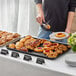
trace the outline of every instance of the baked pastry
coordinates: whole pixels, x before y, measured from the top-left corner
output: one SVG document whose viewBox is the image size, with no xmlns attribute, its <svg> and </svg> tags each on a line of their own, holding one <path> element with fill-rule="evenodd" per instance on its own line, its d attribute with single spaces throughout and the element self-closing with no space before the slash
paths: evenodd
<svg viewBox="0 0 76 76">
<path fill-rule="evenodd" d="M 46 27 L 48 29 L 50 29 L 51 27 L 48 23 Z"/>
<path fill-rule="evenodd" d="M 45 50 L 44 49 L 43 54 L 47 55 L 52 52 L 54 51 L 51 50 Z"/>
<path fill-rule="evenodd" d="M 61 37 L 65 37 L 66 35 L 63 33 L 58 33 L 54 36 L 61 38 Z"/>
<path fill-rule="evenodd" d="M 42 49 L 47 50 L 54 50 L 50 47 L 45 47 Z"/>
<path fill-rule="evenodd" d="M 45 41 L 43 44 L 44 47 L 48 47 L 52 45 L 53 44 L 49 41 Z"/>
<path fill-rule="evenodd" d="M 2 45 L 6 43 L 6 39 L 5 38 L 1 38 L 0 41 L 0 45 Z"/>
<path fill-rule="evenodd" d="M 59 55 L 58 54 L 57 52 L 52 52 L 52 51 L 45 56 L 48 56 L 50 58 L 55 58 Z"/>
<path fill-rule="evenodd" d="M 8 35 L 7 31 L 6 33 L 3 33 L 2 36 L 7 36 Z"/>
<path fill-rule="evenodd" d="M 41 40 L 40 39 L 36 39 L 33 44 L 34 47 L 38 47 L 41 43 Z"/>
<path fill-rule="evenodd" d="M 58 47 L 59 45 L 59 43 L 52 43 L 53 48 L 54 47 Z"/>
<path fill-rule="evenodd" d="M 57 48 L 55 48 L 55 52 L 59 53 L 57 54 L 62 54 L 63 52 L 64 51 Z"/>
<path fill-rule="evenodd" d="M 26 41 L 27 39 L 31 39 L 33 37 L 30 35 L 26 35 L 28 36 L 25 36 Z"/>
<path fill-rule="evenodd" d="M 19 42 L 17 42 L 16 45 L 15 45 L 17 50 L 19 50 L 23 47 L 23 43 Z"/>
<path fill-rule="evenodd" d="M 11 41 L 15 38 L 19 36 L 20 35 L 16 33 L 12 33 L 4 31 L 0 31 L 0 45 L 6 44 L 7 42 Z"/>
<path fill-rule="evenodd" d="M 56 48 L 54 46 L 50 46 L 51 50 L 54 50 Z"/>
<path fill-rule="evenodd" d="M 23 38 L 19 41 L 23 43 L 27 40 L 24 38 Z"/>
<path fill-rule="evenodd" d="M 9 48 L 15 49 L 13 48 L 15 48 L 15 44 L 9 44 Z"/>
<path fill-rule="evenodd" d="M 60 45 L 59 45 L 58 49 L 65 51 L 69 50 L 68 49 L 67 46 L 66 46 L 62 44 Z"/>
<path fill-rule="evenodd" d="M 13 40 L 13 36 L 12 35 L 8 35 L 7 34 L 6 39 L 7 42 Z"/>
<path fill-rule="evenodd" d="M 71 48 L 71 46 L 69 45 L 66 47 Z"/>
<path fill-rule="evenodd" d="M 34 41 L 35 43 L 36 39 L 32 38 L 30 39 L 29 39 L 24 42 L 24 46 L 29 49 L 33 50 L 34 48 Z"/>
<path fill-rule="evenodd" d="M 42 44 L 46 41 L 48 40 L 43 39 L 39 39 L 41 40 L 41 44 Z"/>
<path fill-rule="evenodd" d="M 38 47 L 33 50 L 36 52 L 43 52 L 43 47 Z"/>
<path fill-rule="evenodd" d="M 13 38 L 16 38 L 20 36 L 18 33 L 14 33 L 12 34 Z"/>
<path fill-rule="evenodd" d="M 23 47 L 19 50 L 23 51 L 28 52 L 28 49 L 24 47 Z"/>
</svg>

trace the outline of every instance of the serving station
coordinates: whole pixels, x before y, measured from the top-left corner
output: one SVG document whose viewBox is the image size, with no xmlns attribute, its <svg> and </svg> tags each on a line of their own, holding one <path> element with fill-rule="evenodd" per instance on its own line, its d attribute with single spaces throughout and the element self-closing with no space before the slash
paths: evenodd
<svg viewBox="0 0 76 76">
<path fill-rule="evenodd" d="M 59 42 L 53 42 L 49 40 L 44 40 L 44 39 L 37 39 L 37 38 L 34 38 L 28 35 L 28 36 L 22 37 L 20 39 L 16 40 L 16 41 L 12 42 L 11 43 L 5 46 L 0 47 L 0 74 L 1 76 L 26 76 L 27 75 L 27 76 L 42 76 L 43 75 L 43 76 L 76 76 L 76 67 L 72 67 L 72 66 L 70 66 L 65 62 L 66 57 L 68 54 L 72 54 L 73 53 L 72 50 L 70 49 L 70 46 L 68 44 L 59 43 Z M 34 44 L 31 43 L 31 44 L 29 43 L 29 41 L 27 41 L 27 43 L 26 42 L 25 40 L 30 37 L 31 37 L 32 40 L 32 42 L 35 41 Z M 26 49 L 22 47 L 21 47 L 22 45 L 21 43 L 18 42 L 24 42 L 25 41 L 25 45 L 26 45 L 25 47 L 26 47 Z M 63 51 L 57 51 L 57 50 L 55 50 L 55 49 L 59 49 L 58 46 L 60 47 L 61 50 L 61 45 L 62 45 L 62 47 L 65 47 L 63 48 Z M 47 48 L 47 42 L 49 46 L 48 47 L 50 47 L 50 51 L 49 51 L 49 48 Z M 29 43 L 30 44 L 30 46 L 27 45 L 27 43 Z M 33 46 L 31 46 L 31 44 L 34 45 L 34 47 Z M 52 48 L 53 46 L 56 46 L 54 48 Z M 24 46 L 24 43 L 23 46 Z M 54 44 L 56 44 L 54 45 Z M 26 47 L 26 46 L 28 46 Z M 35 47 L 35 46 L 37 46 Z M 29 47 L 27 48 L 27 47 Z M 40 48 L 38 49 L 38 48 Z M 50 52 L 50 54 L 49 53 Z M 25 38 L 25 39 L 24 38 Z M 41 40 L 41 41 L 40 41 Z M 51 47 L 50 46 L 51 46 Z M 54 50 L 53 50 L 54 49 Z"/>
</svg>

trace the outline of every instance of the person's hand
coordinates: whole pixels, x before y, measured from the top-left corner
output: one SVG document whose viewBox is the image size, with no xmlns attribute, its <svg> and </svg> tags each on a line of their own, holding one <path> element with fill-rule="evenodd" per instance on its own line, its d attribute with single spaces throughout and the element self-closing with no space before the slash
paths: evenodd
<svg viewBox="0 0 76 76">
<path fill-rule="evenodd" d="M 71 33 L 71 30 L 68 28 L 66 28 L 65 32 L 70 33 Z"/>
<path fill-rule="evenodd" d="M 38 12 L 36 19 L 39 24 L 42 25 L 42 22 L 45 22 L 44 14 L 42 10 L 39 10 L 39 14 Z"/>
</svg>

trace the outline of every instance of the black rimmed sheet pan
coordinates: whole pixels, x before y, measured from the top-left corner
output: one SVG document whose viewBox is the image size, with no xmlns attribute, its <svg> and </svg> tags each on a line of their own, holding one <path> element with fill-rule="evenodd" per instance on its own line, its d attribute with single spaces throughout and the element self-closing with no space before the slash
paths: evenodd
<svg viewBox="0 0 76 76">
<path fill-rule="evenodd" d="M 46 54 L 35 52 L 32 50 L 28 49 L 28 52 L 23 51 L 14 49 L 12 49 L 8 47 L 10 45 L 8 45 L 5 47 L 9 50 L 22 53 L 35 56 L 48 59 L 53 60 L 54 60 L 60 57 L 65 54 L 69 51 L 71 50 L 69 48 L 65 53 L 64 51 L 61 55 L 60 53 L 56 58 L 50 58 L 45 55 Z M 54 43 L 57 43 L 62 44 L 68 46 L 68 45 L 69 44 L 56 41 L 52 41 L 47 39 L 45 39 Z M 39 39 L 41 38 L 34 37 L 32 38 Z M 18 40 L 19 41 L 21 38 Z M 14 42 L 15 43 L 18 41 Z M 42 46 L 41 44 L 40 46 Z M 22 36 L 22 38 L 23 38 L 23 37 Z"/>
</svg>

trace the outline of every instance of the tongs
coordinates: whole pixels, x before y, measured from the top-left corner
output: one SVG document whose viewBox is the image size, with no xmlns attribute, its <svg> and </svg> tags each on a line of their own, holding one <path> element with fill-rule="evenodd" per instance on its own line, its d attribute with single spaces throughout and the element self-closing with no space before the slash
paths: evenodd
<svg viewBox="0 0 76 76">
<path fill-rule="evenodd" d="M 43 22 L 42 24 L 45 29 L 50 29 L 51 27 L 47 22 Z"/>
</svg>

